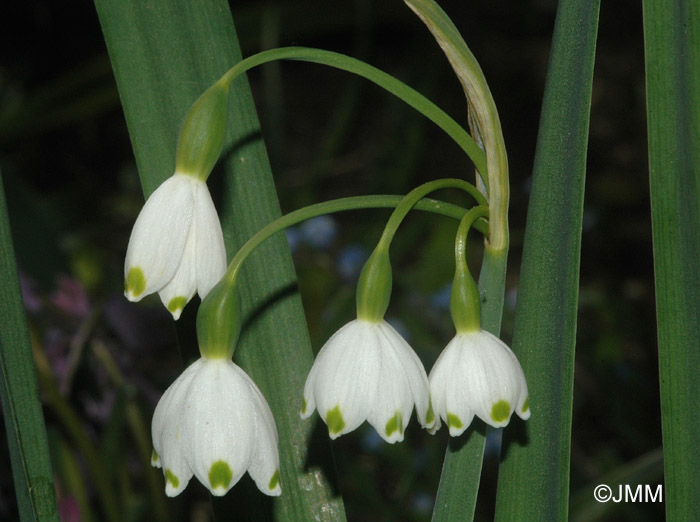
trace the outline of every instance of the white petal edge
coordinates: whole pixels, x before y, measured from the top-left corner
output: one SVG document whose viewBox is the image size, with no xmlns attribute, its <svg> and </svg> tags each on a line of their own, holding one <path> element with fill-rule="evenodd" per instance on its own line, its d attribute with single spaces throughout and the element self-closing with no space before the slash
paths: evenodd
<svg viewBox="0 0 700 522">
<path fill-rule="evenodd" d="M 255 423 L 251 393 L 248 385 L 233 368 L 234 364 L 230 360 L 202 359 L 203 363 L 196 378 L 192 383 L 183 420 L 183 431 L 186 437 L 183 441 L 186 458 L 194 473 L 200 482 L 209 488 L 213 495 L 221 496 L 231 489 L 249 468 L 252 457 L 252 451 L 255 441 Z M 224 461 L 229 467 L 233 475 L 226 485 L 219 487 L 211 486 L 209 478 L 212 465 L 219 461 Z"/>
<path fill-rule="evenodd" d="M 329 437 L 334 439 L 357 428 L 368 417 L 375 395 L 380 363 L 376 336 L 371 331 L 378 325 L 360 320 L 354 320 L 344 326 L 333 335 L 320 351 L 314 364 L 319 365 L 314 382 L 314 391 L 316 407 L 323 420 L 327 420 L 328 412 L 338 407 L 344 424 L 341 430 L 335 431 L 329 428 Z"/>
<path fill-rule="evenodd" d="M 147 295 L 160 290 L 174 275 L 180 262 L 190 227 L 194 210 L 194 177 L 176 173 L 158 187 L 147 200 L 134 225 L 126 252 L 124 275 L 126 281 L 132 268 L 140 268 L 145 278 L 145 289 L 137 295 L 127 290 L 125 294 L 130 301 L 137 301 Z"/>
<path fill-rule="evenodd" d="M 196 240 L 195 254 L 196 258 L 196 286 L 199 297 L 203 299 L 219 281 L 225 273 L 227 266 L 227 259 L 222 230 L 219 217 L 213 202 L 206 182 L 202 181 L 197 186 L 195 197 L 195 214 L 196 218 L 193 223 L 193 233 Z"/>
<path fill-rule="evenodd" d="M 280 482 L 279 470 L 280 466 L 279 462 L 278 435 L 273 415 L 267 402 L 262 393 L 252 379 L 240 368 L 236 367 L 242 378 L 247 382 L 251 392 L 255 414 L 256 425 L 255 430 L 256 436 L 254 454 L 248 471 L 260 491 L 270 496 L 278 496 L 282 493 Z"/>
</svg>

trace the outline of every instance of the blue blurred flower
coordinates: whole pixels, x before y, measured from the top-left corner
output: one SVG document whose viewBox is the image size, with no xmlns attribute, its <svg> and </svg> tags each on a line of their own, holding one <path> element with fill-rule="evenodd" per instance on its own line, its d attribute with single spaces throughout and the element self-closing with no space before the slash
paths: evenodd
<svg viewBox="0 0 700 522">
<path fill-rule="evenodd" d="M 342 249 L 338 256 L 337 265 L 338 272 L 342 279 L 346 281 L 355 281 L 359 276 L 363 265 L 369 256 L 367 250 L 363 247 L 357 244 L 351 244 Z"/>
<path fill-rule="evenodd" d="M 300 226 L 300 230 L 303 240 L 315 248 L 322 249 L 328 247 L 336 237 L 338 227 L 336 222 L 331 216 L 323 215 L 308 220 Z"/>
</svg>

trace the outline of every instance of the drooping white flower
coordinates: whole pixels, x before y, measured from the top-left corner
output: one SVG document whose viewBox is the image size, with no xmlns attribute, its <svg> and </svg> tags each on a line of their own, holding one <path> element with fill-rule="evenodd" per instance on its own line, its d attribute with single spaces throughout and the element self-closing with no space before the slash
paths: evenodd
<svg viewBox="0 0 700 522">
<path fill-rule="evenodd" d="M 175 496 L 184 489 L 193 475 L 215 495 L 220 496 L 228 492 L 247 470 L 262 493 L 273 496 L 280 495 L 278 439 L 274 418 L 263 395 L 247 374 L 230 360 L 200 358 L 188 367 L 166 391 L 157 405 L 152 422 L 153 453 L 152 464 L 164 470 L 167 496 Z"/>
<path fill-rule="evenodd" d="M 332 440 L 353 430 L 366 420 L 372 425 L 383 439 L 390 443 L 403 440 L 405 428 L 415 404 L 418 421 L 424 427 L 431 427 L 436 420 L 430 405 L 427 375 L 417 355 L 399 333 L 384 320 L 376 323 L 358 319 L 345 325 L 329 339 L 320 351 L 306 380 L 301 416 L 308 419 L 316 408 L 326 423 Z"/>
<path fill-rule="evenodd" d="M 445 348 L 434 365 L 429 376 L 431 401 L 436 415 L 447 423 L 450 435 L 457 436 L 463 433 L 469 425 L 475 415 L 491 426 L 500 427 L 507 425 L 513 412 L 526 421 L 530 416 L 528 388 L 523 371 L 515 355 L 509 347 L 494 335 L 483 330 L 458 333 Z M 440 422 L 439 418 L 433 430 L 439 429 Z"/>
<path fill-rule="evenodd" d="M 136 221 L 128 245 L 125 263 L 125 296 L 133 302 L 154 292 L 159 292 L 161 299 L 175 319 L 179 318 L 183 308 L 196 292 L 203 298 L 222 277 L 226 268 L 226 254 L 220 222 L 206 183 L 194 176 L 177 172 L 156 189 L 147 200 Z"/>
</svg>

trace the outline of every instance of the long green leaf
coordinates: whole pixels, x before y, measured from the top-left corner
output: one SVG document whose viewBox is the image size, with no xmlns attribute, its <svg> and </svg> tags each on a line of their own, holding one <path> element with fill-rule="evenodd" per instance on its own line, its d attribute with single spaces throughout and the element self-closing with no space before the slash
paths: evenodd
<svg viewBox="0 0 700 522">
<path fill-rule="evenodd" d="M 255 492 L 244 496 L 246 484 L 239 484 L 224 499 L 215 501 L 215 508 L 223 521 L 236 512 L 237 519 L 314 520 L 344 520 L 342 501 L 331 487 L 332 463 L 327 438 L 311 441 L 312 422 L 302 422 L 299 415 L 303 385 L 313 358 L 300 299 L 295 289 L 295 276 L 287 244 L 280 234 L 262 246 L 251 258 L 242 271 L 239 288 L 247 320 L 236 352 L 237 361 L 258 384 L 269 402 L 276 419 L 280 442 L 282 496 L 272 501 Z M 173 170 L 178 129 L 188 108 L 204 90 L 241 59 L 233 23 L 227 3 L 222 0 L 202 0 L 194 2 L 123 0 L 95 0 L 113 66 L 145 194 L 150 194 Z M 225 176 L 220 196 L 220 212 L 229 257 L 250 235 L 281 214 L 248 83 L 242 77 L 233 82 L 229 124 L 230 139 L 224 147 L 224 166 L 212 174 L 211 186 L 216 187 L 218 177 Z"/>
<path fill-rule="evenodd" d="M 3 413 L 11 459 L 15 490 L 21 520 L 58 521 L 58 516 L 44 420 L 37 390 L 37 382 L 28 330 L 18 278 L 3 186 L 0 177 L 0 272 L 3 276 L 0 280 L 0 390 Z"/>
<path fill-rule="evenodd" d="M 697 449 L 700 442 L 700 425 L 695 414 L 700 393 L 700 266 L 697 261 L 700 250 L 700 3 L 688 0 L 644 0 L 644 16 L 650 179 L 656 296 L 664 457 L 667 519 L 671 521 L 694 520 L 700 510 L 700 476 L 697 469 Z"/>
<path fill-rule="evenodd" d="M 513 348 L 526 373 L 531 399 L 532 417 L 524 424 L 513 423 L 504 431 L 503 460 L 500 468 L 496 510 L 496 520 L 520 521 L 566 520 L 568 507 L 570 444 L 573 386 L 573 370 L 579 274 L 581 230 L 591 91 L 599 8 L 599 0 L 561 0 L 556 19 L 535 159 L 514 328 Z"/>
</svg>

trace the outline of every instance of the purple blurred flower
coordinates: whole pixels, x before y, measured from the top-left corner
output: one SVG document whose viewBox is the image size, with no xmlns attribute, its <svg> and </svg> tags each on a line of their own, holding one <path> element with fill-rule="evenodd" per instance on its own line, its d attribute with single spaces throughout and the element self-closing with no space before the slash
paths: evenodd
<svg viewBox="0 0 700 522">
<path fill-rule="evenodd" d="M 82 318 L 87 316 L 90 310 L 90 303 L 86 292 L 83 286 L 76 280 L 64 275 L 60 275 L 57 280 L 57 287 L 51 297 L 51 303 L 61 311 L 70 316 L 78 318 Z"/>
</svg>

